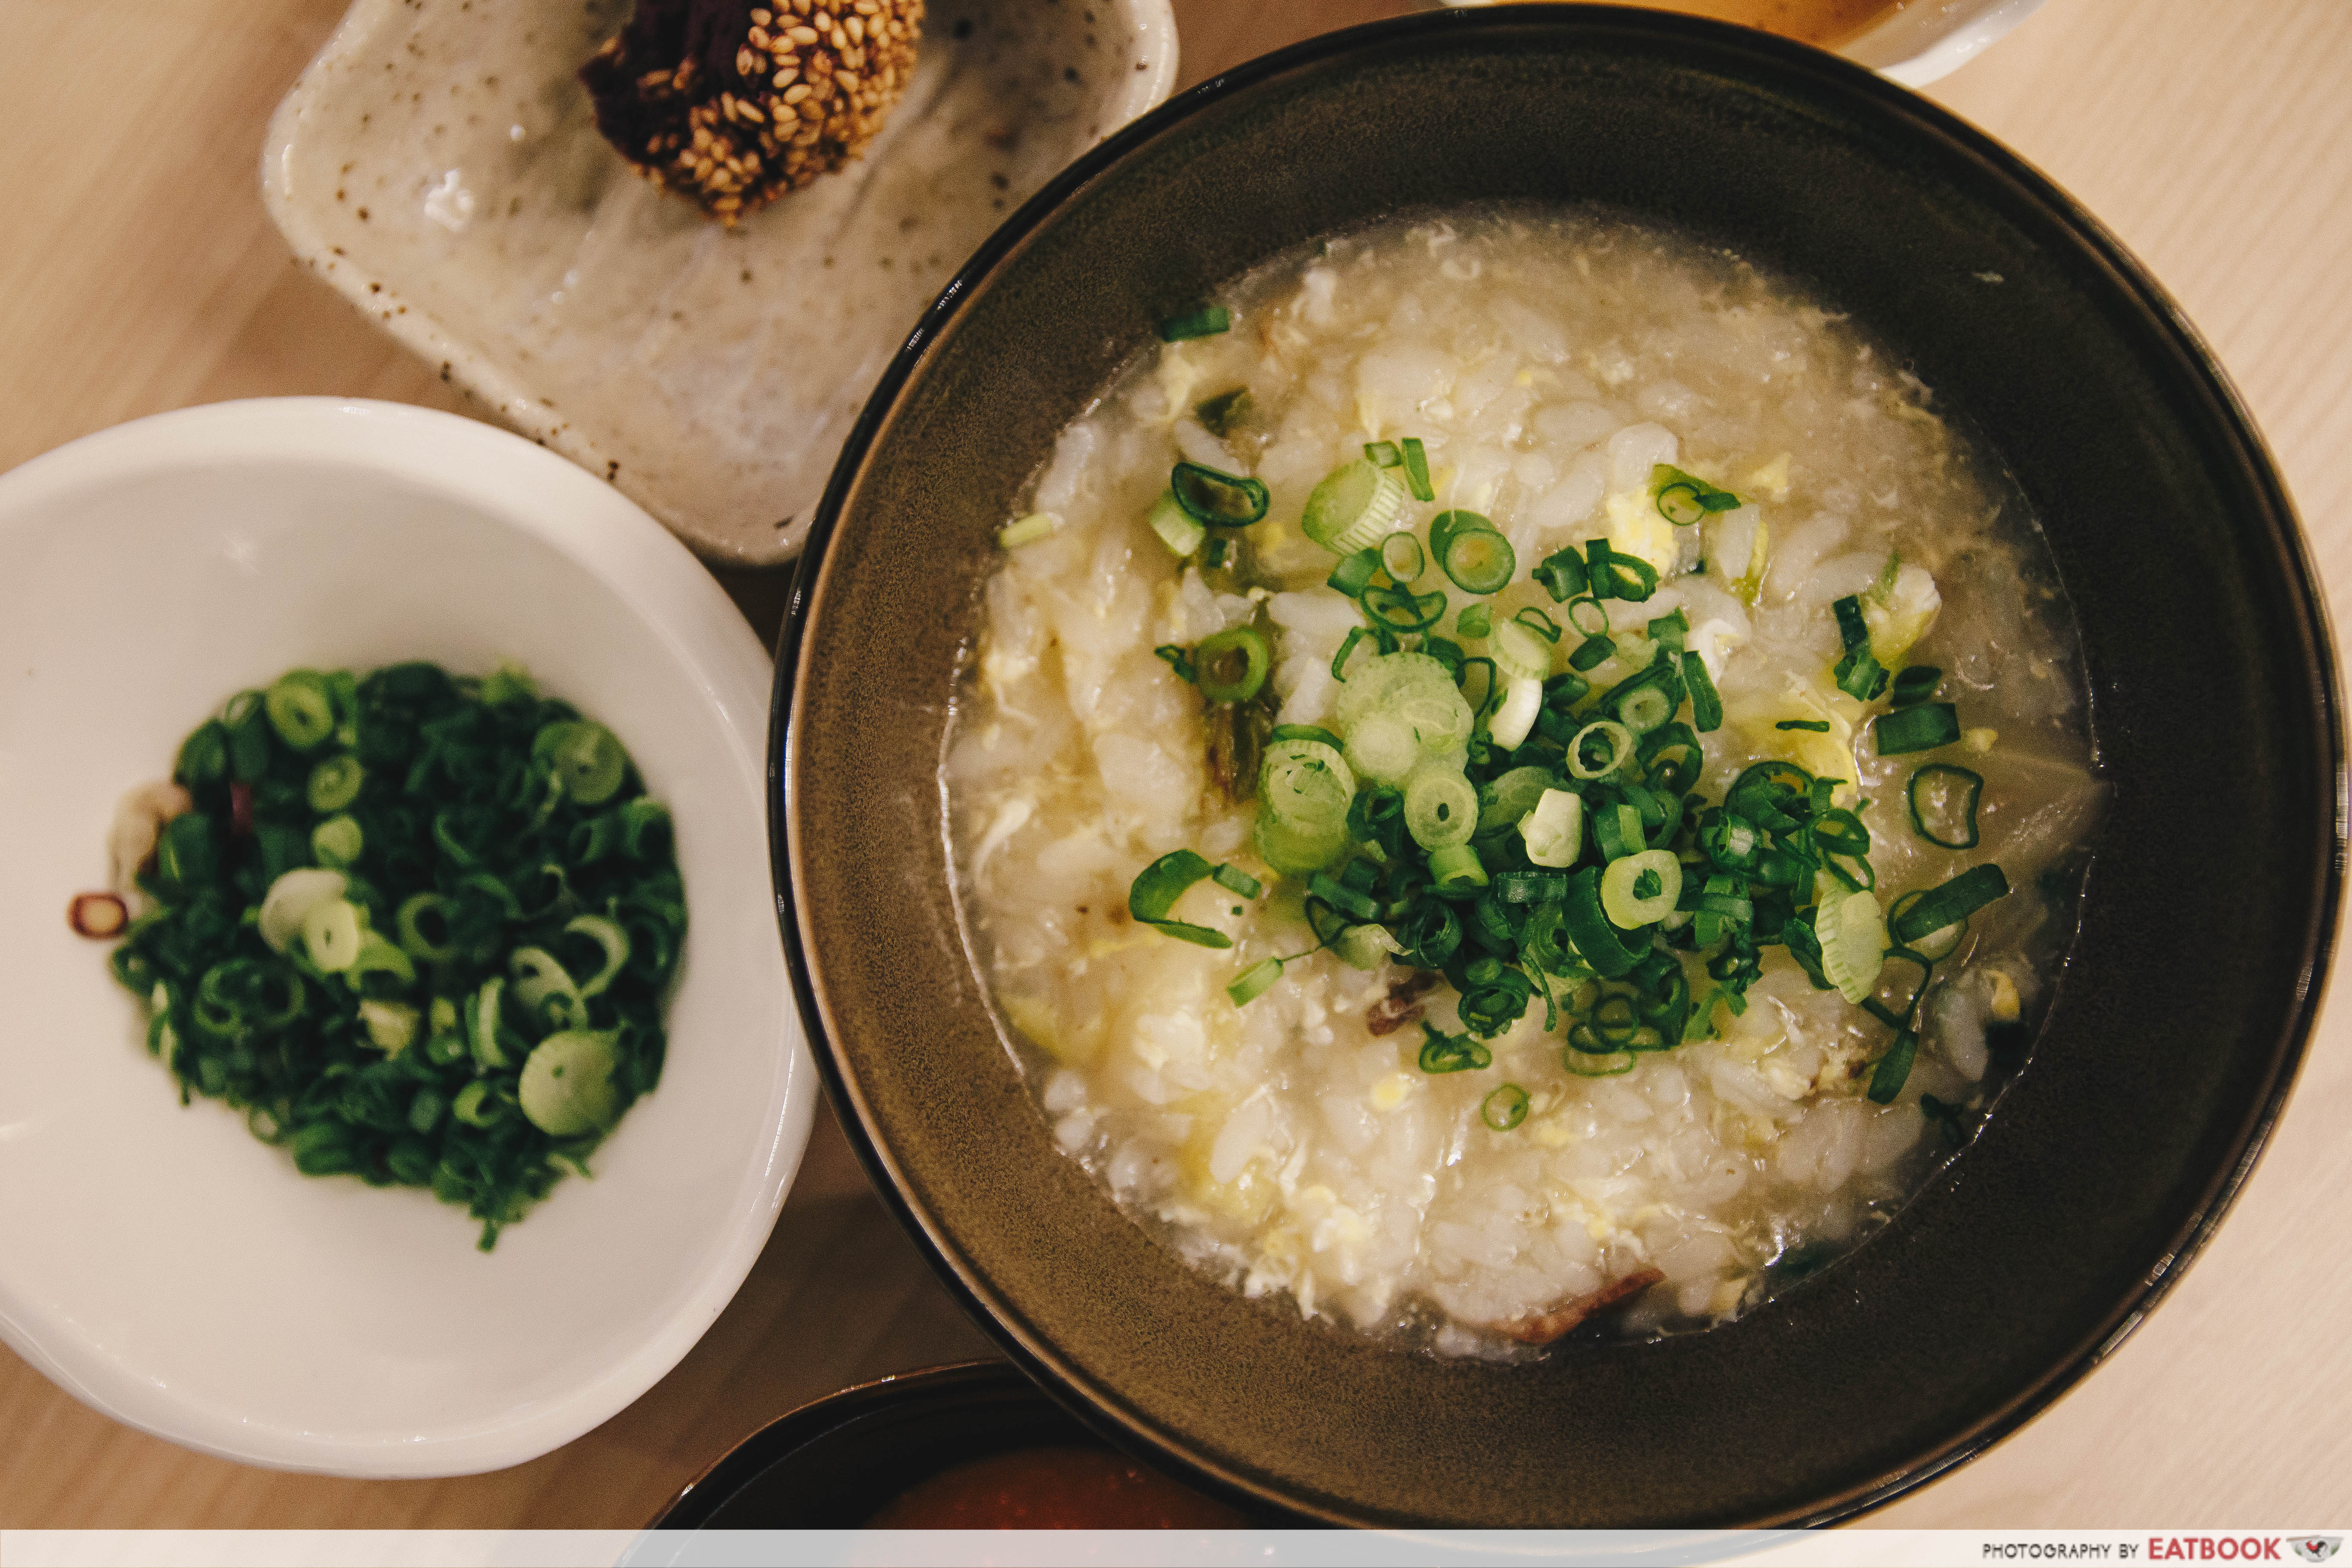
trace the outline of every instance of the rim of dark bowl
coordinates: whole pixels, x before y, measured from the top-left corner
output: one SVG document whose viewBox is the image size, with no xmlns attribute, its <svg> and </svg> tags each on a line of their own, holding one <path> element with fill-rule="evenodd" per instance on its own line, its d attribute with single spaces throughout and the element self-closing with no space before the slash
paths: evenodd
<svg viewBox="0 0 2352 1568">
<path fill-rule="evenodd" d="M 1010 1362 L 982 1360 L 919 1367 L 852 1384 L 800 1405 L 746 1436 L 678 1490 L 646 1529 L 656 1531 L 686 1531 L 704 1528 L 749 1484 L 802 1447 L 826 1437 L 852 1421 L 874 1413 L 920 1403 L 953 1403 L 959 1396 L 1028 1400 L 1066 1417 L 1069 1413 Z M 923 1477 L 909 1476 L 903 1484 L 909 1487 Z"/>
<path fill-rule="evenodd" d="M 2180 360 L 2238 447 L 2246 479 L 2266 498 L 2266 526 L 2289 598 L 2295 602 L 2332 815 L 2294 1004 L 2271 1061 L 2269 1081 L 2201 1198 L 2137 1283 L 2072 1351 L 1997 1411 L 1868 1484 L 1823 1499 L 1813 1508 L 1760 1523 L 1805 1527 L 1840 1523 L 1874 1510 L 1975 1457 L 2032 1420 L 2120 1347 L 2200 1254 L 2245 1185 L 2291 1093 L 2315 1024 L 2340 923 L 2347 839 L 2346 749 L 2340 679 L 2328 612 L 2295 510 L 2266 444 L 2226 371 L 2179 306 L 2105 225 L 2018 154 L 1937 105 L 1859 65 L 1779 37 L 1693 16 L 1586 4 L 1546 4 L 1427 12 L 1333 31 L 1258 58 L 1202 82 L 1117 132 L 1062 171 L 1003 224 L 960 268 L 910 331 L 862 411 L 830 476 L 796 567 L 778 641 L 770 736 L 770 848 L 780 925 L 793 991 L 821 1071 L 861 1163 L 886 1203 L 964 1309 L 1045 1392 L 1116 1445 L 1149 1454 L 1155 1464 L 1212 1495 L 1335 1525 L 1369 1523 L 1289 1498 L 1178 1449 L 1110 1402 L 1048 1345 L 1034 1344 L 1006 1324 L 983 1280 L 971 1275 L 912 1205 L 845 1073 L 820 1009 L 800 934 L 788 841 L 792 710 L 814 592 L 848 494 L 877 436 L 908 381 L 982 281 L 1061 206 L 1136 151 L 1209 106 L 1270 77 L 1414 33 L 1442 36 L 1559 26 L 1692 37 L 1746 49 L 1775 68 L 1823 79 L 1952 153 L 1987 167 L 2089 250 L 2118 294 Z"/>
</svg>

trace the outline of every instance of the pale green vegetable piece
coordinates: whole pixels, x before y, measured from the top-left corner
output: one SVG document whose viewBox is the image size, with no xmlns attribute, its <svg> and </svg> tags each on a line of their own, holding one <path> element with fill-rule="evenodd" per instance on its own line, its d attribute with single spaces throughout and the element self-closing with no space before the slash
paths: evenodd
<svg viewBox="0 0 2352 1568">
<path fill-rule="evenodd" d="M 1495 744 L 1507 751 L 1516 751 L 1526 740 L 1541 710 L 1543 695 L 1541 680 L 1512 675 L 1507 681 L 1504 700 L 1489 724 L 1489 736 Z"/>
<path fill-rule="evenodd" d="M 1530 862 L 1549 868 L 1563 868 L 1572 866 L 1580 856 L 1583 822 L 1583 804 L 1581 796 L 1566 790 L 1546 789 L 1535 807 L 1518 824 Z"/>
<path fill-rule="evenodd" d="M 1408 832 L 1423 849 L 1435 850 L 1468 842 L 1475 829 L 1479 813 L 1477 790 L 1459 770 L 1432 762 L 1414 770 L 1405 785 L 1403 813 Z"/>
<path fill-rule="evenodd" d="M 1422 748 L 1412 727 L 1402 719 L 1386 712 L 1374 712 L 1354 726 L 1349 735 L 1345 759 L 1356 774 L 1385 784 L 1398 784 L 1411 774 L 1422 758 Z"/>
<path fill-rule="evenodd" d="M 306 952 L 313 965 L 322 972 L 331 973 L 348 970 L 357 959 L 366 937 L 362 910 L 341 897 L 313 904 L 303 917 L 301 926 Z"/>
<path fill-rule="evenodd" d="M 259 933 L 272 951 L 284 952 L 302 932 L 304 919 L 315 906 L 341 899 L 348 888 L 348 879 L 340 871 L 317 868 L 302 868 L 285 871 L 272 882 L 263 900 L 258 920 Z"/>
<path fill-rule="evenodd" d="M 519 1101 L 527 1120 L 551 1136 L 568 1137 L 605 1130 L 614 1122 L 619 1109 L 618 1094 L 611 1079 L 618 1062 L 614 1034 L 604 1031 L 567 1030 L 550 1035 L 535 1047 L 523 1066 L 519 1085 Z"/>
<path fill-rule="evenodd" d="M 1623 856 L 1609 864 L 1602 873 L 1600 892 L 1603 910 L 1609 920 L 1622 930 L 1633 930 L 1660 921 L 1675 909 L 1682 890 L 1683 868 L 1670 850 L 1652 849 Z M 1655 889 L 1648 892 L 1641 890 L 1644 878 L 1655 879 Z"/>
<path fill-rule="evenodd" d="M 395 1056 L 413 1043 L 418 1028 L 419 1014 L 415 1006 L 402 1003 L 366 999 L 359 1004 L 359 1015 L 372 1043 Z"/>
<path fill-rule="evenodd" d="M 1888 940 L 1883 915 L 1874 894 L 1860 889 L 1838 899 L 1823 900 L 1816 917 L 1815 927 L 1822 955 L 1822 973 L 1849 1003 L 1859 1004 L 1872 995 L 1882 970 Z"/>
</svg>

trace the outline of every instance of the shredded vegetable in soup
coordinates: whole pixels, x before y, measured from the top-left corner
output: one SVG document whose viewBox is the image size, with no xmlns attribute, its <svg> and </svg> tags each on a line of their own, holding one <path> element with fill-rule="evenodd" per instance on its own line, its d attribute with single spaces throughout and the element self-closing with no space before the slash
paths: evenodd
<svg viewBox="0 0 2352 1568">
<path fill-rule="evenodd" d="M 1139 1223 L 1242 1291 L 1440 1353 L 1512 1358 L 1569 1332 L 1667 1332 L 1730 1320 L 1860 1240 L 1973 1132 L 2059 973 L 2099 800 L 2075 637 L 2043 544 L 2014 489 L 1869 336 L 1735 257 L 1595 214 L 1479 212 L 1331 239 L 1161 323 L 1159 342 L 1062 434 L 985 586 L 983 627 L 947 761 L 951 837 L 971 942 L 1056 1142 Z"/>
</svg>

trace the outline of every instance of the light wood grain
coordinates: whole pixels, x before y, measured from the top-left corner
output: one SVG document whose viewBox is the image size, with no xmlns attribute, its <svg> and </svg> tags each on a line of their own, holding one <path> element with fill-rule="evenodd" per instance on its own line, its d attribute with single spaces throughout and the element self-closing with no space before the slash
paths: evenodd
<svg viewBox="0 0 2352 1568">
<path fill-rule="evenodd" d="M 260 210 L 255 162 L 268 112 L 340 15 L 340 0 L 0 0 L 0 469 L 123 418 L 218 398 L 313 392 L 386 397 L 471 412 L 467 398 L 391 343 L 291 260 Z M 2170 289 L 2234 376 L 2299 498 L 2339 621 L 2352 586 L 2352 489 L 2338 478 L 2352 448 L 2352 5 L 2335 0 L 2053 0 L 2039 16 L 1932 94 L 2021 151 L 2097 213 Z M 556 1454 L 496 1475 L 430 1482 L 362 1482 L 277 1474 L 196 1456 L 106 1421 L 0 1352 L 0 1527 L 626 1526 L 641 1522 L 726 1447 L 797 1402 L 881 1372 L 988 1352 L 874 1197 L 827 1115 L 773 1238 L 734 1302 L 678 1368 L 629 1410 Z M 2343 1520 L 2352 1504 L 2352 1018 L 2326 1014 L 2289 1116 L 2220 1239 L 2150 1321 L 2084 1384 L 2018 1436 L 1871 1520 L 1885 1526 L 2307 1526 Z M 1404 8 L 1393 0 L 1177 0 L 1188 83 L 1278 44 Z M 728 584 L 763 632 L 782 611 L 781 576 L 736 573 Z"/>
</svg>

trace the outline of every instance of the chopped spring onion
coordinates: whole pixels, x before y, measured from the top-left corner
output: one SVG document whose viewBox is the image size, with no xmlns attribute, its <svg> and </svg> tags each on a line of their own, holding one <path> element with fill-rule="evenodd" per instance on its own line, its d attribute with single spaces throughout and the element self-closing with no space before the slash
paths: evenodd
<svg viewBox="0 0 2352 1568">
<path fill-rule="evenodd" d="M 1588 1077 L 1616 1076 L 1632 1070 L 1638 1061 L 1636 1054 L 1629 1050 L 1604 1048 L 1598 1052 L 1589 1052 L 1572 1032 L 1569 1045 L 1562 1049 L 1561 1058 L 1565 1069 L 1578 1076 Z"/>
<path fill-rule="evenodd" d="M 1062 519 L 1054 512 L 1041 511 L 1024 516 L 1001 529 L 998 535 L 999 546 L 1010 550 L 1050 535 L 1061 526 Z"/>
<path fill-rule="evenodd" d="M 518 1085 L 518 1100 L 526 1120 L 552 1137 L 571 1137 L 607 1130 L 619 1114 L 621 1101 L 612 1080 L 619 1061 L 614 1033 L 574 1028 L 550 1034 L 532 1049 L 524 1064 Z"/>
<path fill-rule="evenodd" d="M 520 947 L 509 956 L 509 971 L 515 998 L 534 1020 L 561 1028 L 577 1026 L 585 1022 L 587 1007 L 578 986 L 553 954 L 537 947 Z"/>
<path fill-rule="evenodd" d="M 1401 783 L 1419 766 L 1423 750 L 1410 722 L 1394 713 L 1376 712 L 1358 722 L 1351 731 L 1345 752 L 1346 762 L 1357 773 L 1383 784 Z"/>
<path fill-rule="evenodd" d="M 1723 721 L 1723 710 L 1720 696 L 1701 656 L 1695 652 L 1682 652 L 1678 659 L 1680 672 L 1691 703 L 1694 728 L 1703 734 L 1719 730 Z"/>
<path fill-rule="evenodd" d="M 1202 305 L 1165 319 L 1159 325 L 1160 335 L 1164 342 L 1171 342 L 1222 334 L 1231 328 L 1231 315 L 1228 308 L 1219 305 Z"/>
<path fill-rule="evenodd" d="M 1415 769 L 1405 784 L 1404 811 L 1407 831 L 1424 849 L 1436 850 L 1467 843 L 1475 830 L 1479 816 L 1478 791 L 1459 770 L 1432 763 Z M 1358 918 L 1370 920 L 1369 912 Z"/>
<path fill-rule="evenodd" d="M 1507 751 L 1516 751 L 1527 739 L 1542 711 L 1544 692 L 1541 680 L 1532 677 L 1507 677 L 1502 702 L 1489 723 L 1488 735 L 1494 744 Z"/>
<path fill-rule="evenodd" d="M 1216 884 L 1245 899 L 1255 899 L 1264 891 L 1264 885 L 1259 879 L 1232 865 L 1218 865 L 1213 872 L 1212 878 Z"/>
<path fill-rule="evenodd" d="M 1226 988 L 1229 997 L 1235 1006 L 1246 1005 L 1272 986 L 1282 975 L 1285 962 L 1277 957 L 1269 957 L 1245 969 Z"/>
<path fill-rule="evenodd" d="M 1363 452 L 1366 458 L 1381 468 L 1397 468 L 1403 462 L 1402 451 L 1395 442 L 1384 440 L 1364 444 Z"/>
<path fill-rule="evenodd" d="M 1636 676 L 1636 684 L 1604 701 L 1603 708 L 1614 712 L 1619 721 L 1637 735 L 1645 735 L 1670 721 L 1676 708 L 1675 694 L 1661 682 Z"/>
<path fill-rule="evenodd" d="M 1423 1022 L 1425 1038 L 1418 1058 L 1419 1068 L 1426 1074 L 1436 1075 L 1466 1070 L 1482 1070 L 1492 1065 L 1492 1049 L 1465 1034 L 1446 1034 Z"/>
<path fill-rule="evenodd" d="M 1308 883 L 1308 895 L 1329 905 L 1341 914 L 1360 922 L 1374 921 L 1381 910 L 1377 900 L 1321 872 L 1311 874 Z"/>
<path fill-rule="evenodd" d="M 1425 555 L 1420 542 L 1411 531 L 1401 531 L 1389 535 L 1381 545 L 1378 558 L 1381 566 L 1399 586 L 1408 586 L 1421 576 L 1426 566 Z"/>
<path fill-rule="evenodd" d="M 283 872 L 271 883 L 261 903 L 257 924 L 260 936 L 274 952 L 285 952 L 304 931 L 306 918 L 313 908 L 344 899 L 349 880 L 338 870 L 303 867 Z"/>
<path fill-rule="evenodd" d="M 238 1109 L 257 1136 L 289 1149 L 299 1172 L 425 1187 L 474 1213 L 485 1249 L 590 1148 L 586 1138 L 559 1147 L 513 1114 L 524 1059 L 553 1022 L 616 1031 L 615 1110 L 656 1085 L 663 1049 L 661 1012 L 686 916 L 664 809 L 637 794 L 635 771 L 614 739 L 510 667 L 477 681 L 415 662 L 370 673 L 296 671 L 268 691 L 240 692 L 180 751 L 196 805 L 159 844 L 154 916 L 125 931 L 115 971 L 152 1009 L 149 1034 L 183 1087 Z M 571 978 L 596 967 L 582 923 L 604 926 L 619 952 L 602 995 Z M 365 854 L 365 878 L 307 862 L 348 863 Z"/>
<path fill-rule="evenodd" d="M 1550 672 L 1552 649 L 1538 633 L 1516 619 L 1495 626 L 1490 637 L 1490 652 L 1499 671 L 1507 679 L 1540 680 Z"/>
<path fill-rule="evenodd" d="M 264 693 L 263 703 L 268 724 L 289 748 L 299 752 L 311 751 L 330 738 L 335 728 L 332 702 L 326 679 L 312 670 L 295 670 L 275 681 Z"/>
<path fill-rule="evenodd" d="M 1327 585 L 1349 598 L 1361 597 L 1383 567 L 1382 553 L 1378 550 L 1367 548 L 1341 558 L 1327 578 Z"/>
<path fill-rule="evenodd" d="M 1184 512 L 1194 521 L 1209 528 L 1240 528 L 1255 523 L 1265 518 L 1270 505 L 1270 493 L 1261 481 L 1188 461 L 1179 461 L 1171 469 L 1170 491 Z"/>
<path fill-rule="evenodd" d="M 351 969 L 365 939 L 362 910 L 341 897 L 313 904 L 303 917 L 301 926 L 305 954 L 315 968 L 331 974 Z"/>
<path fill-rule="evenodd" d="M 1493 628 L 1492 616 L 1488 606 L 1483 604 L 1473 604 L 1463 608 L 1456 619 L 1456 631 L 1465 637 L 1482 637 L 1489 636 Z"/>
<path fill-rule="evenodd" d="M 1252 396 L 1246 387 L 1236 387 L 1201 402 L 1194 407 L 1195 417 L 1209 432 L 1222 439 L 1247 422 L 1254 411 Z"/>
<path fill-rule="evenodd" d="M 1510 581 L 1510 573 L 1519 570 L 1519 558 L 1498 529 L 1454 529 L 1436 562 L 1462 593 L 1499 593 Z"/>
<path fill-rule="evenodd" d="M 1566 756 L 1570 773 L 1579 779 L 1598 780 L 1617 771 L 1636 753 L 1635 735 L 1623 724 L 1603 719 L 1586 725 L 1576 733 L 1567 748 Z M 1609 749 L 1595 755 L 1595 749 L 1604 745 Z"/>
<path fill-rule="evenodd" d="M 1617 648 L 1613 640 L 1604 634 L 1587 637 L 1570 656 L 1569 662 L 1572 669 L 1581 672 L 1591 670 L 1616 655 Z"/>
<path fill-rule="evenodd" d="M 1591 584 L 1585 561 L 1580 552 L 1572 547 L 1549 555 L 1532 571 L 1531 578 L 1544 586 L 1556 604 L 1588 593 Z"/>
<path fill-rule="evenodd" d="M 1829 733 L 1832 725 L 1826 720 L 1788 720 L 1776 722 L 1775 729 L 1780 731 L 1795 731 L 1822 733 Z"/>
<path fill-rule="evenodd" d="M 1914 706 L 1931 698 L 1940 682 L 1944 671 L 1934 666 L 1912 666 L 1898 672 L 1893 677 L 1891 700 L 1894 709 L 1901 709 Z"/>
<path fill-rule="evenodd" d="M 1586 547 L 1586 566 L 1591 595 L 1597 599 L 1613 598 L 1637 603 L 1650 599 L 1659 584 L 1658 569 L 1642 558 L 1613 551 L 1606 538 L 1588 541 Z"/>
<path fill-rule="evenodd" d="M 1442 847 L 1431 853 L 1428 861 L 1430 875 L 1434 885 L 1440 889 L 1482 887 L 1487 884 L 1488 878 L 1478 855 L 1469 844 L 1464 843 Z"/>
<path fill-rule="evenodd" d="M 1489 1092 L 1481 1104 L 1481 1119 L 1489 1129 L 1498 1132 L 1511 1131 L 1523 1123 L 1528 1112 L 1530 1098 L 1524 1089 L 1514 1083 L 1507 1083 Z"/>
<path fill-rule="evenodd" d="M 1884 1106 L 1894 1101 L 1909 1075 L 1916 1054 L 1920 1037 L 1908 1028 L 1898 1031 L 1885 1054 L 1878 1061 L 1866 1092 L 1868 1100 Z"/>
<path fill-rule="evenodd" d="M 1860 1004 L 1872 994 L 1883 968 L 1888 932 L 1874 894 L 1865 890 L 1856 890 L 1822 902 L 1813 925 L 1821 948 L 1822 975 L 1850 1003 Z"/>
<path fill-rule="evenodd" d="M 363 831 L 356 819 L 347 814 L 333 816 L 318 824 L 312 830 L 311 846 L 313 856 L 321 865 L 331 868 L 350 867 L 360 858 L 364 844 Z"/>
<path fill-rule="evenodd" d="M 1300 528 L 1311 539 L 1341 555 L 1374 547 L 1395 528 L 1407 499 L 1405 486 L 1390 471 L 1360 458 L 1336 468 L 1315 486 L 1305 506 Z"/>
<path fill-rule="evenodd" d="M 1675 526 L 1691 526 L 1700 521 L 1709 513 L 1735 510 L 1742 504 L 1738 497 L 1670 465 L 1659 464 L 1653 470 L 1652 481 L 1658 512 Z"/>
<path fill-rule="evenodd" d="M 470 1127 L 484 1129 L 493 1126 L 504 1117 L 507 1109 L 505 1103 L 495 1096 L 488 1082 L 478 1079 L 468 1083 L 460 1089 L 451 1106 L 452 1113 L 457 1121 Z"/>
<path fill-rule="evenodd" d="M 1293 741 L 1307 741 L 1318 742 L 1338 751 L 1345 744 L 1339 737 L 1322 728 L 1309 725 L 1286 724 L 1276 726 L 1271 732 L 1269 739 L 1274 742 Z"/>
<path fill-rule="evenodd" d="M 1612 861 L 1602 872 L 1600 889 L 1603 910 L 1613 924 L 1629 931 L 1657 922 L 1675 910 L 1680 899 L 1684 879 L 1681 865 L 1672 850 L 1650 848 Z"/>
<path fill-rule="evenodd" d="M 1947 849 L 1964 850 L 1975 847 L 1980 842 L 1977 814 L 1984 782 L 1982 776 L 1969 769 L 1933 763 L 1915 770 L 1906 785 L 1906 802 L 1915 832 L 1926 841 Z"/>
<path fill-rule="evenodd" d="M 342 753 L 323 761 L 312 769 L 306 784 L 306 798 L 311 810 L 323 814 L 340 812 L 355 801 L 365 780 L 365 768 L 355 756 Z"/>
<path fill-rule="evenodd" d="M 1412 499 L 1425 503 L 1435 500 L 1423 443 L 1417 437 L 1406 437 L 1402 444 L 1404 468 Z"/>
<path fill-rule="evenodd" d="M 1265 684 L 1270 665 L 1269 650 L 1261 634 L 1245 626 L 1227 628 L 1202 641 L 1193 655 L 1198 684 L 1204 696 L 1215 702 L 1244 702 L 1256 696 Z"/>
<path fill-rule="evenodd" d="M 1555 871 L 1500 872 L 1493 880 L 1494 890 L 1507 903 L 1536 904 L 1557 900 L 1566 896 L 1570 878 L 1565 873 Z"/>
<path fill-rule="evenodd" d="M 1188 683 L 1197 682 L 1198 671 L 1189 651 L 1181 645 L 1170 644 L 1154 647 L 1154 654 L 1168 664 L 1178 679 Z"/>
<path fill-rule="evenodd" d="M 1945 702 L 1927 702 L 1884 714 L 1874 721 L 1873 733 L 1878 755 L 1890 756 L 1936 749 L 1960 740 L 1956 705 Z"/>
<path fill-rule="evenodd" d="M 1360 602 L 1375 625 L 1398 635 L 1426 632 L 1441 621 L 1447 605 L 1446 595 L 1437 591 L 1417 595 L 1405 589 L 1375 587 L 1367 592 Z"/>
<path fill-rule="evenodd" d="M 532 742 L 532 761 L 543 763 L 562 782 L 564 796 L 582 805 L 596 805 L 614 795 L 626 778 L 628 757 L 615 736 L 604 726 L 588 720 L 548 724 L 540 730 Z"/>
<path fill-rule="evenodd" d="M 1181 559 L 1192 556 L 1201 546 L 1207 534 L 1204 526 L 1192 518 L 1178 502 L 1172 490 L 1164 491 L 1155 503 L 1148 518 L 1150 525 L 1171 554 Z"/>
<path fill-rule="evenodd" d="M 1839 689 L 1858 700 L 1872 701 L 1885 690 L 1889 675 L 1873 652 L 1859 596 L 1848 595 L 1832 603 L 1844 652 L 1832 672 Z"/>
<path fill-rule="evenodd" d="M 1212 876 L 1211 864 L 1191 849 L 1178 849 L 1149 864 L 1131 884 L 1129 900 L 1129 915 L 1140 923 L 1150 925 L 1169 935 L 1202 947 L 1221 949 L 1232 947 L 1231 938 L 1214 930 L 1170 919 L 1170 912 L 1181 895 L 1193 885 Z"/>
<path fill-rule="evenodd" d="M 1562 925 L 1580 959 L 1602 978 L 1616 979 L 1632 972 L 1646 954 L 1647 943 L 1639 948 L 1627 945 L 1603 909 L 1600 889 L 1601 871 L 1597 868 L 1587 868 L 1572 876 L 1561 910 Z"/>
<path fill-rule="evenodd" d="M 1967 920 L 1976 910 L 2007 895 L 2011 888 L 1998 865 L 1987 862 L 1963 872 L 1925 894 L 1895 921 L 1892 933 L 1895 940 L 1906 945 Z"/>
<path fill-rule="evenodd" d="M 1939 930 L 1930 931 L 1903 944 L 1908 951 L 1931 963 L 1939 962 L 1958 949 L 1967 931 L 1966 917 Z M 1903 926 L 1908 912 L 1926 895 L 1924 890 L 1906 894 L 1897 900 L 1889 910 L 1890 928 Z"/>
<path fill-rule="evenodd" d="M 564 934 L 581 936 L 593 942 L 601 951 L 601 965 L 597 972 L 578 984 L 581 995 L 592 998 L 604 994 L 627 965 L 633 946 L 625 928 L 607 917 L 583 914 L 569 921 L 562 928 Z"/>
<path fill-rule="evenodd" d="M 1511 768 L 1481 789 L 1481 811 L 1477 830 L 1481 836 L 1517 826 L 1540 802 L 1545 793 L 1558 782 L 1550 768 L 1530 764 Z"/>
<path fill-rule="evenodd" d="M 1355 777 L 1338 749 L 1312 740 L 1271 741 L 1265 748 L 1259 781 L 1260 810 L 1255 836 L 1261 855 L 1273 868 L 1286 875 L 1303 875 L 1328 865 L 1347 845 L 1349 811 L 1356 792 Z"/>
<path fill-rule="evenodd" d="M 1536 866 L 1562 868 L 1574 866 L 1582 851 L 1583 797 L 1566 790 L 1547 787 L 1532 810 L 1518 824 L 1528 860 Z"/>
<path fill-rule="evenodd" d="M 1432 518 L 1429 527 L 1430 548 L 1433 557 L 1443 563 L 1454 535 L 1460 531 L 1495 531 L 1490 519 L 1475 511 L 1455 509 L 1441 511 Z"/>
</svg>

